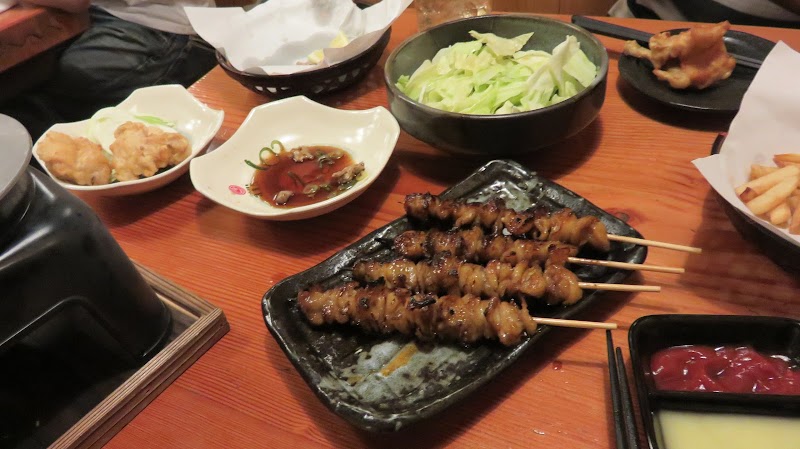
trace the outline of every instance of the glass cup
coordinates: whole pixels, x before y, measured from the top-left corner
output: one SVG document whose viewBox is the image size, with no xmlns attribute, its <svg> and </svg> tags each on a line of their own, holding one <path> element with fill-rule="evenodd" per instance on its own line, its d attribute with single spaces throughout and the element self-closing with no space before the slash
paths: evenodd
<svg viewBox="0 0 800 449">
<path fill-rule="evenodd" d="M 415 7 L 417 11 L 418 25 L 420 31 L 445 22 L 457 19 L 483 15 L 490 13 L 492 9 L 492 0 L 414 0 Z"/>
</svg>

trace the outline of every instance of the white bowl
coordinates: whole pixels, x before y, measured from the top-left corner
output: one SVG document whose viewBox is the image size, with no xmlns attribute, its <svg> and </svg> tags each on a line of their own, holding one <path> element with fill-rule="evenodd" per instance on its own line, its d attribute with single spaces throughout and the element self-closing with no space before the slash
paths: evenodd
<svg viewBox="0 0 800 449">
<path fill-rule="evenodd" d="M 222 125 L 225 112 L 212 109 L 199 101 L 180 85 L 164 85 L 137 89 L 117 107 L 135 114 L 155 116 L 175 124 L 175 129 L 185 136 L 191 144 L 191 153 L 186 159 L 169 169 L 150 177 L 129 181 L 116 182 L 109 184 L 93 186 L 82 186 L 58 179 L 50 173 L 38 155 L 37 148 L 42 138 L 37 141 L 33 148 L 33 155 L 46 172 L 61 185 L 69 190 L 105 196 L 115 196 L 137 194 L 157 189 L 173 181 L 188 171 L 190 160 L 196 156 L 208 145 Z M 48 131 L 57 131 L 75 137 L 86 137 L 89 120 L 53 125 Z"/>
<path fill-rule="evenodd" d="M 297 96 L 261 105 L 251 110 L 242 125 L 230 139 L 214 151 L 193 160 L 190 165 L 190 177 L 196 189 L 214 202 L 250 216 L 271 220 L 294 220 L 314 217 L 334 210 L 350 202 L 366 190 L 381 173 L 394 149 L 400 130 L 398 123 L 388 110 L 382 107 L 358 111 L 346 111 L 328 107 L 314 102 L 303 96 Z M 336 196 L 314 204 L 292 208 L 277 208 L 256 196 L 247 193 L 246 186 L 251 183 L 255 170 L 244 163 L 245 159 L 259 161 L 259 151 L 274 140 L 279 140 L 288 149 L 303 145 L 322 145 L 338 147 L 348 152 L 356 163 L 361 162 L 365 164 L 365 176 L 350 189 Z"/>
</svg>

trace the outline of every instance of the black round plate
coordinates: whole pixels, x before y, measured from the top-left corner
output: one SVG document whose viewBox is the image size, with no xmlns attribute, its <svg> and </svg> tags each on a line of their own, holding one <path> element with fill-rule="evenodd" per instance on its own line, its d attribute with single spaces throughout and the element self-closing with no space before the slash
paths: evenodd
<svg viewBox="0 0 800 449">
<path fill-rule="evenodd" d="M 729 78 L 703 90 L 689 89 L 680 90 L 672 89 L 666 82 L 660 81 L 653 75 L 651 62 L 626 55 L 622 55 L 618 65 L 621 77 L 643 94 L 661 103 L 688 110 L 716 112 L 737 112 L 744 95 L 757 72 L 755 69 L 737 66 Z M 726 33 L 724 40 L 728 51 L 734 53 L 763 60 L 776 43 L 748 33 L 730 30 Z M 677 29 L 669 32 L 676 33 L 685 29 Z"/>
</svg>

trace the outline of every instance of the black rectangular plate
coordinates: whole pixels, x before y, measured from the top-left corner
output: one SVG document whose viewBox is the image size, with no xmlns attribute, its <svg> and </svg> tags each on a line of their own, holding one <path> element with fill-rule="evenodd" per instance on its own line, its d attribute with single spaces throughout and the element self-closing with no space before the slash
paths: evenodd
<svg viewBox="0 0 800 449">
<path fill-rule="evenodd" d="M 410 341 L 406 338 L 368 335 L 348 326 L 311 327 L 297 306 L 296 294 L 314 283 L 329 287 L 346 280 L 355 261 L 364 258 L 374 259 L 391 258 L 394 253 L 377 239 L 391 238 L 412 227 L 405 216 L 380 228 L 310 269 L 282 280 L 264 295 L 261 305 L 266 325 L 285 353 L 318 397 L 333 411 L 357 427 L 372 431 L 393 431 L 439 412 L 471 393 L 512 363 L 550 328 L 541 325 L 535 334 L 513 348 L 490 342 L 468 347 L 458 344 L 439 343 L 420 345 L 420 349 L 402 366 L 385 376 L 379 372 Z M 440 195 L 444 198 L 482 201 L 497 197 L 504 198 L 509 206 L 519 210 L 539 204 L 554 209 L 569 207 L 579 216 L 592 215 L 599 217 L 611 234 L 641 237 L 633 228 L 572 192 L 543 178 L 512 161 L 498 160 L 490 162 Z M 609 254 L 583 250 L 579 256 L 642 264 L 648 250 L 641 246 L 613 243 Z M 533 315 L 564 318 L 574 317 L 592 304 L 601 292 L 591 290 L 575 305 L 544 308 L 540 306 L 530 308 Z M 627 271 L 584 265 L 575 271 L 581 279 L 590 282 L 620 283 L 628 276 Z"/>
</svg>

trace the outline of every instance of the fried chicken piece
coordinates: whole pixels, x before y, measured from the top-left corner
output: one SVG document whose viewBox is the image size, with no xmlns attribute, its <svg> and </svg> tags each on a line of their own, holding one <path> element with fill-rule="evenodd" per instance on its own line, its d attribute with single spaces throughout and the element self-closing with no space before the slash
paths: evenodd
<svg viewBox="0 0 800 449">
<path fill-rule="evenodd" d="M 625 42 L 624 53 L 638 58 L 650 59 L 654 67 L 653 73 L 660 80 L 668 82 L 673 89 L 684 89 L 691 86 L 701 90 L 718 81 L 726 79 L 730 76 L 736 65 L 735 59 L 728 54 L 723 39 L 730 26 L 729 22 L 725 21 L 717 24 L 702 24 L 675 35 L 664 32 L 654 35 L 649 42 L 649 50 L 642 47 L 634 41 Z"/>
<path fill-rule="evenodd" d="M 101 185 L 110 183 L 111 177 L 111 162 L 104 154 L 101 146 L 83 137 L 74 138 L 61 132 L 49 131 L 38 145 L 37 152 L 39 157 L 45 164 L 50 173 L 59 179 L 81 185 Z"/>
<path fill-rule="evenodd" d="M 119 126 L 114 133 L 115 141 L 111 144 L 110 149 L 114 157 L 112 165 L 115 171 L 116 180 L 123 181 L 133 180 L 154 175 L 159 169 L 178 164 L 189 156 L 190 148 L 188 140 L 182 135 L 178 133 L 165 132 L 154 126 L 147 126 L 137 122 L 126 122 Z"/>
</svg>

